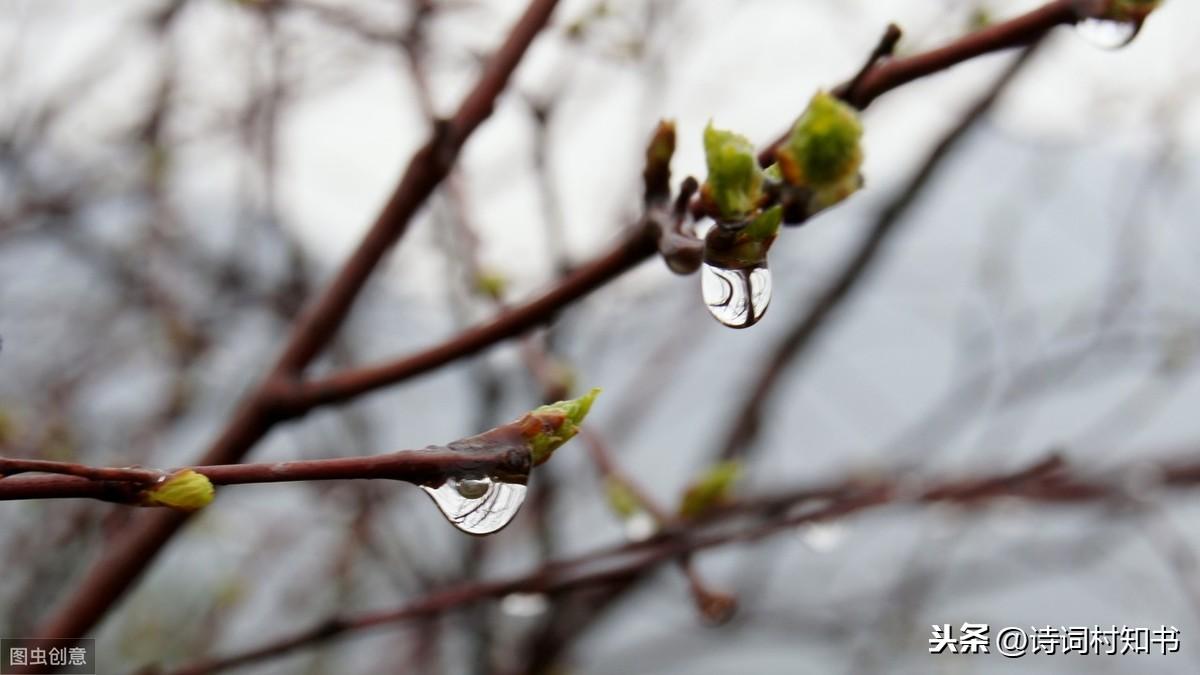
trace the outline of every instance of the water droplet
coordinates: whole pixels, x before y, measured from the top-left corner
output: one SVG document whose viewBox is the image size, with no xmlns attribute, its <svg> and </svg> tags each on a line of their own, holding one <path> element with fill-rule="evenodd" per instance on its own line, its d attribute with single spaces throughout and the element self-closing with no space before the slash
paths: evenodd
<svg viewBox="0 0 1200 675">
<path fill-rule="evenodd" d="M 829 553 L 836 549 L 841 543 L 845 535 L 844 529 L 841 525 L 830 523 L 814 523 L 802 529 L 800 536 L 804 544 L 816 553 Z"/>
<path fill-rule="evenodd" d="M 526 494 L 526 485 L 497 481 L 487 477 L 476 479 L 449 479 L 438 487 L 421 486 L 432 498 L 445 517 L 457 528 L 470 534 L 481 535 L 491 534 L 501 529 L 511 521 L 523 504 Z"/>
<path fill-rule="evenodd" d="M 546 596 L 540 593 L 528 593 L 514 592 L 503 597 L 500 604 L 501 611 L 513 617 L 526 618 L 534 617 L 545 613 L 549 607 L 549 602 Z"/>
<path fill-rule="evenodd" d="M 1076 26 L 1076 33 L 1086 41 L 1095 46 L 1104 49 L 1117 49 L 1128 45 L 1137 35 L 1141 26 L 1137 23 L 1099 19 L 1095 18 L 1088 18 L 1079 22 Z"/>
<path fill-rule="evenodd" d="M 624 532 L 626 537 L 629 541 L 636 542 L 644 541 L 650 538 L 656 534 L 658 530 L 658 526 L 654 518 L 649 514 L 644 511 L 639 511 L 624 520 Z"/>
<path fill-rule="evenodd" d="M 758 322 L 765 313 L 770 302 L 772 286 L 771 275 L 765 264 L 755 267 L 743 269 L 725 269 L 705 263 L 701 270 L 702 297 L 711 314 L 724 325 L 735 328 L 746 328 Z"/>
</svg>

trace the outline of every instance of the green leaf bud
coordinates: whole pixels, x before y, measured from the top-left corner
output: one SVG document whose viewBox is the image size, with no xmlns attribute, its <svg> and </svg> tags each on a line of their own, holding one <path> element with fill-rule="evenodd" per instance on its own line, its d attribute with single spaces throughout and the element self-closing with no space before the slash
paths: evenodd
<svg viewBox="0 0 1200 675">
<path fill-rule="evenodd" d="M 756 208 L 763 194 L 763 174 L 750 141 L 739 134 L 714 128 L 710 122 L 704 133 L 704 144 L 708 173 L 702 192 L 716 207 L 720 218 L 727 220 L 737 220 L 745 218 Z"/>
<path fill-rule="evenodd" d="M 577 434 L 581 423 L 588 413 L 595 398 L 602 391 L 598 388 L 593 388 L 586 394 L 578 398 L 542 406 L 528 413 L 516 422 L 522 435 L 530 447 L 532 461 L 534 466 L 540 465 L 549 459 L 553 452 Z"/>
<path fill-rule="evenodd" d="M 755 217 L 741 232 L 744 237 L 756 242 L 767 242 L 776 236 L 782 222 L 782 206 L 776 205 Z"/>
<path fill-rule="evenodd" d="M 694 518 L 727 501 L 734 485 L 741 475 L 741 462 L 731 460 L 714 465 L 688 487 L 683 496 L 679 511 L 680 515 L 685 518 Z"/>
<path fill-rule="evenodd" d="M 776 153 L 781 173 L 788 183 L 817 191 L 835 185 L 847 185 L 849 179 L 858 174 L 863 158 L 861 140 L 863 129 L 857 113 L 853 108 L 826 92 L 818 92 L 811 101 L 807 109 L 794 125 L 785 143 Z"/>
<path fill-rule="evenodd" d="M 190 469 L 183 469 L 165 478 L 158 483 L 144 490 L 141 495 L 141 503 L 146 506 L 162 506 L 188 512 L 199 510 L 212 502 L 215 492 L 214 488 L 208 477 Z"/>
</svg>

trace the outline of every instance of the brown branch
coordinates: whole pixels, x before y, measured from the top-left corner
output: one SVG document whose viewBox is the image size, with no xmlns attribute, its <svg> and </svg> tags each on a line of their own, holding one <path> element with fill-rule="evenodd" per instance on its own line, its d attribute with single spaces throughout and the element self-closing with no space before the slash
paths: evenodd
<svg viewBox="0 0 1200 675">
<path fill-rule="evenodd" d="M 400 182 L 363 240 L 331 283 L 294 325 L 286 347 L 266 381 L 240 405 L 232 420 L 199 462 L 203 464 L 227 464 L 239 461 L 284 415 L 279 407 L 278 393 L 318 355 L 342 324 L 364 284 L 385 254 L 404 232 L 412 216 L 442 180 L 469 136 L 492 113 L 493 105 L 534 38 L 547 23 L 558 0 L 532 0 L 452 119 L 437 127 L 428 142 L 413 156 Z M 95 563 L 75 591 L 38 627 L 38 638 L 77 638 L 91 628 L 128 588 L 186 519 L 176 512 L 156 512 L 130 524 Z"/>
<path fill-rule="evenodd" d="M 488 322 L 467 330 L 447 341 L 419 353 L 375 366 L 339 372 L 324 378 L 296 384 L 288 396 L 289 408 L 298 412 L 318 406 L 342 402 L 374 390 L 430 371 L 463 357 L 474 354 L 492 345 L 549 321 L 562 309 L 652 256 L 656 250 L 654 239 L 639 228 L 626 234 L 609 252 L 578 268 L 555 286 L 536 298 L 501 313 Z"/>
<path fill-rule="evenodd" d="M 1057 26 L 1074 24 L 1084 18 L 1079 9 L 1077 0 L 1056 0 L 1020 16 L 974 31 L 942 47 L 904 58 L 886 59 L 878 62 L 863 75 L 852 89 L 846 91 L 847 102 L 860 109 L 865 108 L 879 96 L 914 80 L 946 70 L 955 65 L 982 55 L 1035 43 L 1049 31 Z"/>
<path fill-rule="evenodd" d="M 135 467 L 94 467 L 74 463 L 57 461 L 0 457 L 0 495 L 4 486 L 14 483 L 10 476 L 26 473 L 46 473 L 70 476 L 89 481 L 114 481 L 147 484 L 153 483 L 162 477 L 163 473 L 154 470 Z"/>
<path fill-rule="evenodd" d="M 868 57 L 859 71 L 852 79 L 838 88 L 840 97 L 846 100 L 853 100 L 858 92 L 864 79 L 873 72 L 876 65 L 880 60 L 892 56 L 897 45 L 902 36 L 902 31 L 896 24 L 892 23 L 887 26 L 877 45 Z"/>
<path fill-rule="evenodd" d="M 454 117 L 436 126 L 431 137 L 412 159 L 406 172 L 373 226 L 335 279 L 314 304 L 296 323 L 289 344 L 277 367 L 294 374 L 299 372 L 320 352 L 343 322 L 366 280 L 382 258 L 403 232 L 411 218 L 449 171 L 463 145 L 478 126 L 491 115 L 496 100 L 506 87 L 509 79 L 535 37 L 547 23 L 558 0 L 532 0 L 500 49 L 493 55 L 473 89 L 463 101 Z"/>
<path fill-rule="evenodd" d="M 503 475 L 520 482 L 528 474 L 530 461 L 528 448 L 518 441 L 457 450 L 454 446 L 433 446 L 420 450 L 406 450 L 380 455 L 268 463 L 197 466 L 185 468 L 206 476 L 215 485 L 227 485 L 326 480 L 383 479 L 403 481 L 419 485 L 437 486 L 449 478 Z M 0 459 L 0 500 L 89 498 L 124 504 L 139 504 L 145 488 L 182 469 L 154 470 L 135 468 L 100 468 L 60 462 Z M 20 472 L 39 472 L 59 475 L 8 477 Z"/>
<path fill-rule="evenodd" d="M 861 110 L 865 109 L 878 97 L 909 82 L 942 71 L 979 56 L 1034 43 L 1055 27 L 1075 24 L 1095 12 L 1081 6 L 1080 0 L 1055 0 L 1038 8 L 1009 20 L 997 23 L 965 35 L 941 47 L 907 57 L 897 58 L 880 58 L 893 47 L 891 25 L 862 71 L 850 80 L 834 88 L 833 92 L 851 105 Z M 774 163 L 776 149 L 786 140 L 786 133 L 759 153 L 759 161 L 764 167 Z"/>
<path fill-rule="evenodd" d="M 391 623 L 438 615 L 470 604 L 516 592 L 557 594 L 641 578 L 661 565 L 687 554 L 737 543 L 753 542 L 804 524 L 845 517 L 875 507 L 949 502 L 971 508 L 995 500 L 1013 498 L 1052 505 L 1068 505 L 1092 501 L 1129 502 L 1127 475 L 1146 472 L 1144 466 L 1124 467 L 1097 478 L 1071 474 L 1064 460 L 1054 455 L 1021 470 L 982 477 L 930 479 L 915 488 L 902 479 L 852 480 L 825 486 L 800 489 L 746 500 L 717 509 L 700 520 L 664 532 L 652 540 L 614 545 L 572 558 L 549 562 L 525 574 L 497 580 L 472 582 L 434 591 L 397 609 L 329 619 L 318 626 L 264 646 L 225 657 L 203 661 L 172 671 L 172 675 L 200 675 L 273 658 L 343 635 Z M 1180 463 L 1165 463 L 1156 467 L 1157 487 L 1173 489 L 1194 488 L 1200 481 L 1200 459 L 1192 458 Z M 744 520 L 742 526 L 729 526 L 730 520 Z"/>
</svg>

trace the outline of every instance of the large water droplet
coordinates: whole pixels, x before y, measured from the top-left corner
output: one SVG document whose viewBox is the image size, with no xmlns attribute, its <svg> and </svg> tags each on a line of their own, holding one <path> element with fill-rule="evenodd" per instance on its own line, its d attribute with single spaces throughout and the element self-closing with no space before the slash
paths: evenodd
<svg viewBox="0 0 1200 675">
<path fill-rule="evenodd" d="M 765 314 L 771 298 L 772 284 L 771 275 L 765 264 L 745 269 L 726 269 L 706 263 L 701 268 L 702 297 L 710 313 L 724 325 L 735 328 L 745 328 L 753 325 Z"/>
<path fill-rule="evenodd" d="M 1140 29 L 1140 24 L 1128 22 L 1092 18 L 1088 18 L 1079 22 L 1076 26 L 1077 34 L 1092 45 L 1105 49 L 1117 49 L 1128 45 L 1136 36 Z"/>
<path fill-rule="evenodd" d="M 457 528 L 470 534 L 479 535 L 491 534 L 501 529 L 511 521 L 523 504 L 526 494 L 526 485 L 497 481 L 487 477 L 475 479 L 449 479 L 438 487 L 421 486 L 432 498 L 445 517 Z"/>
</svg>

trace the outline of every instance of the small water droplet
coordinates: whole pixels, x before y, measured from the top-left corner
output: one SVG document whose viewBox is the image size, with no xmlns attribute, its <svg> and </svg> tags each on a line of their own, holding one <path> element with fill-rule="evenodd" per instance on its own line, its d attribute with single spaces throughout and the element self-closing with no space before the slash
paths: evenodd
<svg viewBox="0 0 1200 675">
<path fill-rule="evenodd" d="M 1092 18 L 1088 18 L 1079 22 L 1076 26 L 1076 33 L 1086 41 L 1095 46 L 1104 49 L 1118 49 L 1127 45 L 1135 38 L 1140 29 L 1140 24 L 1128 22 Z"/>
<path fill-rule="evenodd" d="M 830 523 L 814 523 L 802 529 L 800 536 L 804 544 L 816 553 L 829 553 L 836 549 L 841 543 L 845 535 L 844 529 L 841 525 Z"/>
<path fill-rule="evenodd" d="M 758 322 L 765 313 L 771 298 L 772 284 L 771 275 L 765 264 L 745 269 L 726 269 L 706 263 L 701 268 L 702 297 L 710 313 L 724 325 L 735 328 L 746 328 Z"/>
<path fill-rule="evenodd" d="M 624 532 L 626 537 L 629 541 L 636 542 L 644 541 L 650 538 L 656 534 L 658 530 L 658 526 L 654 518 L 649 514 L 644 511 L 639 511 L 624 520 Z"/>
<path fill-rule="evenodd" d="M 549 607 L 549 602 L 546 596 L 540 593 L 528 593 L 514 592 L 503 597 L 500 604 L 501 611 L 513 617 L 526 618 L 534 617 L 545 613 Z"/>
<path fill-rule="evenodd" d="M 445 517 L 457 528 L 470 534 L 479 535 L 491 534 L 501 529 L 511 521 L 523 504 L 526 494 L 526 485 L 497 481 L 487 477 L 476 479 L 449 479 L 439 487 L 421 486 L 432 498 Z"/>
</svg>

